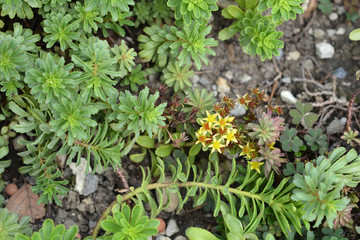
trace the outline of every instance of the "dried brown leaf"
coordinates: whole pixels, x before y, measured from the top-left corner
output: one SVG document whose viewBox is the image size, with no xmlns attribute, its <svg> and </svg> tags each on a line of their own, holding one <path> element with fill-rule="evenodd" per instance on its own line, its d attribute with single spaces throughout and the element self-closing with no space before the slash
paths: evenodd
<svg viewBox="0 0 360 240">
<path fill-rule="evenodd" d="M 306 18 L 310 18 L 312 14 L 313 11 L 316 11 L 317 7 L 317 5 L 318 5 L 316 0 L 312 0 L 308 1 L 308 6 L 307 6 L 305 11 L 304 13 L 304 17 Z"/>
<path fill-rule="evenodd" d="M 46 212 L 46 211 L 43 204 L 38 205 L 37 202 L 39 198 L 38 194 L 33 193 L 31 189 L 31 185 L 25 183 L 15 194 L 11 196 L 6 205 L 6 208 L 11 212 L 15 212 L 20 216 L 18 217 L 22 217 L 26 215 L 31 217 L 33 223 L 34 219 L 39 219 L 45 216 Z"/>
</svg>

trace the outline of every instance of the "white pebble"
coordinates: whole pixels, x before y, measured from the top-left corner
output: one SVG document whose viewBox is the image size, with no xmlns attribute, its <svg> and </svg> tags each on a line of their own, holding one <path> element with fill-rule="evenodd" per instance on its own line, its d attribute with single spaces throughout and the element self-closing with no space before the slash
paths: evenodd
<svg viewBox="0 0 360 240">
<path fill-rule="evenodd" d="M 178 236 L 173 240 L 187 240 L 187 238 L 181 235 L 179 236 Z"/>
<path fill-rule="evenodd" d="M 242 75 L 240 79 L 240 82 L 243 83 L 249 82 L 252 78 L 251 76 L 245 73 L 245 74 Z"/>
<path fill-rule="evenodd" d="M 332 37 L 336 34 L 336 30 L 334 29 L 328 29 L 326 30 L 329 37 Z"/>
<path fill-rule="evenodd" d="M 287 60 L 292 60 L 297 61 L 300 57 L 300 52 L 296 51 L 292 51 L 288 53 Z"/>
<path fill-rule="evenodd" d="M 329 14 L 329 19 L 332 21 L 336 21 L 338 18 L 338 14 L 334 12 L 333 12 Z"/>
<path fill-rule="evenodd" d="M 332 58 L 335 52 L 335 51 L 334 47 L 331 44 L 323 42 L 321 43 L 317 43 L 316 46 L 316 53 L 319 58 L 324 59 L 328 59 Z"/>
<path fill-rule="evenodd" d="M 166 231 L 165 231 L 167 236 L 171 237 L 173 235 L 179 232 L 179 228 L 175 220 L 174 219 L 170 219 L 167 225 Z"/>
<path fill-rule="evenodd" d="M 336 31 L 336 35 L 344 35 L 346 31 L 345 28 L 341 27 Z"/>
<path fill-rule="evenodd" d="M 158 240 L 171 240 L 171 238 L 164 236 L 159 236 L 155 239 Z"/>
<path fill-rule="evenodd" d="M 323 39 L 325 36 L 325 32 L 321 29 L 315 29 L 314 32 L 314 37 L 317 39 Z"/>
<path fill-rule="evenodd" d="M 289 90 L 283 90 L 282 92 L 281 90 L 280 96 L 281 100 L 286 103 L 290 104 L 294 104 L 298 101 L 297 100 Z"/>
</svg>

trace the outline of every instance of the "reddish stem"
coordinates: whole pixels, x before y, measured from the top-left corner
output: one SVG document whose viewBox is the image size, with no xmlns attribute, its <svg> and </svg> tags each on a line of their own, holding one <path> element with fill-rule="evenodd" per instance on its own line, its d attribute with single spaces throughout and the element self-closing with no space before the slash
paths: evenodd
<svg viewBox="0 0 360 240">
<path fill-rule="evenodd" d="M 352 94 L 349 102 L 347 116 L 346 125 L 344 131 L 345 133 L 345 131 L 349 131 L 351 128 L 352 119 L 353 107 L 355 101 L 357 96 L 360 94 L 360 89 L 359 89 L 352 93 Z"/>
</svg>

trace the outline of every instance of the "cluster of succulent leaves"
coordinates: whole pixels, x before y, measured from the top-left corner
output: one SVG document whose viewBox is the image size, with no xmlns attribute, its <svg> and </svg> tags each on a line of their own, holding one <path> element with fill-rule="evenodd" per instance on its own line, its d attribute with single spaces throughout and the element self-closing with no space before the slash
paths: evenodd
<svg viewBox="0 0 360 240">
<path fill-rule="evenodd" d="M 237 0 L 238 6 L 230 5 L 222 10 L 222 16 L 228 19 L 234 20 L 234 22 L 229 26 L 223 29 L 219 34 L 219 39 L 224 40 L 228 39 L 234 36 L 235 34 L 240 33 L 239 41 L 245 53 L 247 53 L 253 56 L 259 55 L 262 61 L 266 59 L 272 59 L 273 55 L 278 56 L 280 55 L 279 49 L 283 48 L 284 44 L 280 39 L 283 34 L 281 31 L 275 31 L 277 26 L 290 19 L 295 19 L 297 14 L 302 14 L 303 10 L 300 5 L 305 0 Z M 270 15 L 265 15 L 266 9 L 270 9 Z"/>
</svg>

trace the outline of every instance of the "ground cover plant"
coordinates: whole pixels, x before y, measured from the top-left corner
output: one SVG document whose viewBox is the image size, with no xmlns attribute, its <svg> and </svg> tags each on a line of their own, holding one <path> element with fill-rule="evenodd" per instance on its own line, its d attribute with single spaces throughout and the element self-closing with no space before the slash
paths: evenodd
<svg viewBox="0 0 360 240">
<path fill-rule="evenodd" d="M 127 187 L 105 210 L 92 231 L 81 239 L 120 239 L 145 240 L 157 234 L 160 222 L 155 218 L 171 203 L 165 197 L 175 193 L 179 202 L 175 212 L 180 212 L 189 201 L 194 207 L 206 205 L 218 224 L 212 231 L 194 226 L 187 228 L 185 234 L 191 240 L 214 239 L 343 239 L 342 228 L 357 229 L 350 213 L 358 201 L 355 190 L 360 180 L 360 156 L 352 147 L 359 143 L 358 134 L 351 124 L 353 105 L 359 92 L 355 92 L 349 104 L 347 124 L 337 146 L 329 146 L 328 138 L 316 123 L 320 120 L 310 103 L 297 102 L 289 111 L 267 99 L 267 94 L 259 87 L 248 89 L 244 95 L 226 96 L 216 100 L 213 94 L 203 89 L 192 88 L 191 78 L 209 64 L 209 56 L 214 56 L 217 43 L 236 37 L 244 53 L 264 61 L 279 56 L 284 45 L 283 32 L 277 29 L 288 21 L 303 13 L 302 0 L 239 0 L 221 10 L 221 15 L 229 24 L 214 38 L 209 20 L 219 8 L 216 0 L 157 0 L 151 1 L 113 0 L 18 0 L 14 1 L 0 0 L 1 13 L 0 26 L 0 71 L 1 99 L 0 174 L 4 174 L 11 166 L 17 166 L 20 174 L 34 178 L 33 187 L 26 183 L 5 203 L 5 198 L 0 196 L 0 239 L 80 239 L 78 225 L 68 228 L 49 219 L 44 220 L 40 229 L 31 229 L 28 222 L 43 218 L 45 214 L 44 204 L 62 206 L 62 201 L 74 187 L 73 179 L 66 174 L 66 169 L 82 166 L 82 174 L 102 174 L 107 168 L 119 173 L 125 188 L 127 184 L 122 177 L 122 158 L 137 163 L 142 174 L 140 185 Z M 13 209 L 14 201 L 23 201 L 33 210 L 30 217 Z M 10 143 L 18 135 L 23 137 L 16 142 L 24 148 L 14 157 Z M 233 113 L 240 106 L 245 110 L 244 115 L 235 117 Z M 328 2 L 321 1 L 320 9 L 328 12 Z M 285 117 L 287 113 L 293 121 L 287 123 Z M 350 37 L 358 41 L 357 31 Z M 224 162 L 230 162 L 230 167 L 224 167 Z M 2 180 L 0 190 L 5 188 Z M 151 206 L 147 212 L 145 205 Z"/>
</svg>

